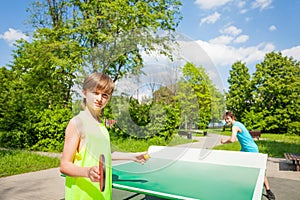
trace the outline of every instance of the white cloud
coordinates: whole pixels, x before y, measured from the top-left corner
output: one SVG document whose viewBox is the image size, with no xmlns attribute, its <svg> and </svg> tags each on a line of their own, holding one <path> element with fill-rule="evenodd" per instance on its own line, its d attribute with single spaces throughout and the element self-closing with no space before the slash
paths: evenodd
<svg viewBox="0 0 300 200">
<path fill-rule="evenodd" d="M 277 30 L 276 26 L 275 25 L 271 25 L 269 28 L 269 31 L 273 31 Z"/>
<path fill-rule="evenodd" d="M 217 12 L 215 12 L 215 13 L 206 17 L 201 19 L 200 25 L 205 24 L 203 23 L 212 24 L 216 22 L 216 21 L 220 19 L 220 14 Z"/>
<path fill-rule="evenodd" d="M 245 4 L 246 6 L 246 1 L 239 1 L 237 2 L 237 6 L 240 10 L 240 13 L 242 14 L 246 14 L 244 13 L 248 12 L 248 8 L 244 8 L 246 7 Z"/>
<path fill-rule="evenodd" d="M 216 44 L 214 44 L 200 40 L 196 42 L 204 49 L 204 50 L 212 60 L 215 65 L 218 66 L 226 66 L 230 65 L 230 66 L 235 62 L 239 60 L 240 60 L 247 63 L 254 63 L 263 60 L 265 54 L 275 50 L 275 46 L 273 44 L 269 43 L 262 43 L 256 46 L 252 46 L 244 48 L 236 48 L 232 46 Z"/>
<path fill-rule="evenodd" d="M 247 22 L 251 21 L 251 18 L 250 17 L 246 17 L 245 20 Z"/>
<path fill-rule="evenodd" d="M 236 28 L 238 27 L 232 26 L 230 26 L 226 28 L 222 30 L 221 29 L 221 33 L 223 33 L 235 36 L 241 33 L 242 31 L 243 30 Z"/>
<path fill-rule="evenodd" d="M 232 1 L 233 0 L 196 0 L 195 3 L 202 9 L 210 9 L 225 5 L 226 4 Z"/>
<path fill-rule="evenodd" d="M 237 5 L 238 5 L 239 8 L 243 8 L 246 4 L 246 1 L 239 1 Z"/>
<path fill-rule="evenodd" d="M 227 44 L 226 40 L 228 41 L 233 37 L 227 36 L 221 36 L 210 41 L 194 40 L 188 38 L 178 41 L 179 47 L 174 58 L 177 64 L 171 62 L 163 56 L 159 55 L 153 55 L 145 58 L 146 62 L 151 65 L 151 69 L 156 69 L 154 75 L 158 81 L 162 79 L 157 77 L 163 76 L 170 77 L 172 74 L 168 72 L 166 76 L 162 68 L 167 67 L 183 66 L 187 60 L 188 61 L 193 63 L 197 66 L 201 66 L 205 68 L 211 78 L 218 88 L 224 88 L 226 77 L 228 69 L 237 61 L 245 62 L 251 71 L 255 70 L 255 65 L 263 61 L 266 54 L 276 50 L 275 46 L 271 43 L 263 42 L 253 46 L 249 46 L 237 47 Z M 281 51 L 283 55 L 290 56 L 299 61 L 300 61 L 300 45 L 292 48 L 283 50 Z M 238 42 L 244 41 L 249 37 L 246 35 L 241 35 L 234 40 L 234 42 L 240 41 Z M 217 39 L 224 42 L 216 42 Z M 155 68 L 156 64 L 160 68 Z"/>
<path fill-rule="evenodd" d="M 259 8 L 261 10 L 265 10 L 263 9 L 269 8 L 272 3 L 273 0 L 256 0 L 256 1 L 252 3 L 252 8 Z"/>
<path fill-rule="evenodd" d="M 247 35 L 241 35 L 237 37 L 234 41 L 234 43 L 243 43 L 249 40 L 249 36 Z"/>
<path fill-rule="evenodd" d="M 281 51 L 283 55 L 291 57 L 293 57 L 293 59 L 297 59 L 295 60 L 300 61 L 300 46 L 296 46 L 289 49 L 286 49 L 282 51 Z"/>
<path fill-rule="evenodd" d="M 222 69 L 230 67 L 234 63 L 239 60 L 246 63 L 250 67 L 260 62 L 262 62 L 266 54 L 270 52 L 275 50 L 275 46 L 271 43 L 261 43 L 255 46 L 241 47 L 236 47 L 229 45 L 225 44 L 215 43 L 199 40 L 195 41 L 190 41 L 180 42 L 181 54 L 188 61 L 193 63 L 198 66 L 202 66 L 206 69 L 209 74 L 210 78 L 214 81 L 218 88 L 222 88 L 222 85 L 227 84 L 223 80 L 227 80 L 223 71 L 221 75 L 220 73 Z M 213 77 L 217 76 L 217 78 Z"/>
<path fill-rule="evenodd" d="M 232 25 L 224 29 L 220 30 L 221 33 L 225 34 L 218 37 L 214 38 L 210 40 L 209 39 L 209 43 L 213 44 L 226 45 L 230 44 L 233 40 L 234 43 L 243 43 L 247 41 L 248 41 L 249 37 L 248 35 L 244 35 L 238 36 L 242 31 L 242 30 Z M 237 36 L 239 37 L 235 38 L 233 38 Z"/>
<path fill-rule="evenodd" d="M 11 47 L 15 41 L 22 38 L 26 40 L 27 40 L 30 38 L 27 36 L 19 30 L 16 30 L 12 28 L 8 28 L 10 29 L 3 34 L 4 35 L 0 34 L 0 39 L 4 39 Z"/>
<path fill-rule="evenodd" d="M 116 85 L 118 85 L 118 94 L 123 92 L 128 94 L 134 96 L 139 88 L 139 97 L 147 96 L 146 90 L 148 86 L 147 83 L 152 82 L 166 86 L 176 81 L 182 74 L 176 74 L 179 67 L 184 65 L 186 61 L 191 62 L 197 66 L 203 66 L 208 73 L 210 78 L 216 85 L 220 91 L 226 90 L 226 76 L 225 72 L 220 69 L 226 68 L 226 71 L 237 61 L 245 62 L 247 66 L 254 69 L 254 66 L 264 60 L 266 54 L 275 51 L 275 46 L 271 43 L 261 43 L 255 46 L 251 46 L 238 48 L 232 46 L 219 44 L 212 44 L 212 43 L 200 40 L 196 41 L 188 40 L 178 41 L 179 45 L 179 54 L 177 58 L 181 59 L 180 63 L 172 63 L 164 56 L 157 54 L 149 55 L 144 53 L 143 58 L 146 62 L 145 68 L 143 70 L 147 75 L 141 77 L 142 82 L 138 83 L 135 79 L 126 79 Z M 300 45 L 292 48 L 281 51 L 284 56 L 290 56 L 299 61 L 300 61 Z"/>
<path fill-rule="evenodd" d="M 239 12 L 242 14 L 245 14 L 248 10 L 247 9 L 243 9 Z"/>
<path fill-rule="evenodd" d="M 221 44 L 223 45 L 230 44 L 233 39 L 233 37 L 224 35 L 222 35 L 213 39 L 209 40 L 209 43 L 216 44 Z"/>
</svg>

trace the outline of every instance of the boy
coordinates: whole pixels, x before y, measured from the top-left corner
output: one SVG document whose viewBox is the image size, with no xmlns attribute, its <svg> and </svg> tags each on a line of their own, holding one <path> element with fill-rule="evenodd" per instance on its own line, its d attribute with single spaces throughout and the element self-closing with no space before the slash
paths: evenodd
<svg viewBox="0 0 300 200">
<path fill-rule="evenodd" d="M 224 115 L 224 119 L 227 124 L 232 126 L 232 133 L 230 138 L 226 140 L 227 139 L 221 139 L 221 144 L 231 143 L 235 142 L 237 138 L 241 146 L 241 151 L 246 152 L 253 152 L 257 153 L 259 152 L 258 147 L 247 129 L 241 122 L 236 121 L 236 119 L 234 115 L 231 111 L 227 111 Z M 269 200 L 273 200 L 275 199 L 275 195 L 273 193 L 270 189 L 269 183 L 267 177 L 265 177 L 264 182 L 265 189 L 267 194 L 265 195 Z"/>
<path fill-rule="evenodd" d="M 95 72 L 87 77 L 84 81 L 82 93 L 84 97 L 84 111 L 82 111 L 76 116 L 71 119 L 66 129 L 64 147 L 60 167 L 60 172 L 66 175 L 66 180 L 65 199 L 68 200 L 82 199 L 87 200 L 108 200 L 112 199 L 112 159 L 121 160 L 132 160 L 141 163 L 147 162 L 143 153 L 127 153 L 117 152 L 111 153 L 110 140 L 109 134 L 105 126 L 101 117 L 101 112 L 108 102 L 109 101 L 114 89 L 114 84 L 111 78 L 107 75 Z M 99 158 L 105 162 L 103 169 L 105 173 L 99 171 Z M 100 180 L 105 185 L 100 188 Z"/>
</svg>

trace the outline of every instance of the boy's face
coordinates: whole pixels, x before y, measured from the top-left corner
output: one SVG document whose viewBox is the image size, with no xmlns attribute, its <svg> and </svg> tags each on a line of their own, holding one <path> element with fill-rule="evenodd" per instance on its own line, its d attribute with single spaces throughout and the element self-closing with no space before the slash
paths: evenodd
<svg viewBox="0 0 300 200">
<path fill-rule="evenodd" d="M 87 107 L 88 107 L 96 111 L 98 110 L 102 110 L 104 108 L 108 101 L 110 97 L 110 95 L 99 90 L 94 90 L 92 91 L 83 91 L 83 94 L 86 99 L 86 103 Z"/>
<path fill-rule="evenodd" d="M 225 122 L 229 125 L 232 125 L 233 121 L 233 120 L 230 116 L 226 116 L 225 118 Z"/>
</svg>

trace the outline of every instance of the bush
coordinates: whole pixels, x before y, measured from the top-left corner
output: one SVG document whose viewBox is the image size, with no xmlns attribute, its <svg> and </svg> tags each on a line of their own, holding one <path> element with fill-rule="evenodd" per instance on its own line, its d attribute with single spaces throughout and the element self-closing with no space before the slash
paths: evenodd
<svg viewBox="0 0 300 200">
<path fill-rule="evenodd" d="M 52 152 L 62 152 L 63 148 L 63 144 L 65 144 L 61 141 L 58 141 L 54 139 L 49 138 L 45 138 L 38 141 L 35 145 L 30 148 L 34 150 L 47 152 L 49 151 Z"/>
<path fill-rule="evenodd" d="M 265 126 L 265 121 L 263 119 L 263 113 L 257 113 L 252 110 L 250 112 L 246 111 L 244 116 L 241 120 L 247 128 L 249 130 L 263 130 L 263 129 Z"/>
<path fill-rule="evenodd" d="M 51 109 L 47 109 L 40 113 L 40 121 L 34 125 L 34 134 L 37 136 L 38 140 L 31 148 L 32 150 L 47 151 L 53 151 L 58 152 L 62 150 L 64 139 L 65 134 L 65 130 L 69 121 L 72 117 L 72 110 L 67 108 L 58 108 L 53 110 Z"/>
<path fill-rule="evenodd" d="M 127 137 L 138 139 L 147 139 L 155 137 L 160 137 L 164 140 L 168 141 L 172 139 L 176 129 L 179 123 L 178 115 L 175 110 L 175 109 L 169 106 L 156 103 L 139 103 L 136 99 L 131 99 L 127 107 L 122 107 L 115 119 L 116 123 L 114 125 L 110 130 L 110 134 L 112 138 L 129 138 Z"/>
<path fill-rule="evenodd" d="M 289 123 L 288 126 L 287 134 L 290 135 L 296 135 L 300 136 L 300 122 L 291 122 L 293 123 Z"/>
<path fill-rule="evenodd" d="M 20 149 L 25 147 L 25 142 L 26 134 L 21 132 L 22 131 L 13 130 L 15 131 L 5 132 L 1 132 L 0 135 L 0 146 L 6 148 L 11 148 Z"/>
</svg>

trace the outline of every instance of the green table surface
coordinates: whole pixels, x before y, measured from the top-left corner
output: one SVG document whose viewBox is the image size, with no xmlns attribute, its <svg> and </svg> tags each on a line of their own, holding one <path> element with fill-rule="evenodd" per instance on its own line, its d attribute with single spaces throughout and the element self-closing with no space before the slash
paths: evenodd
<svg viewBox="0 0 300 200">
<path fill-rule="evenodd" d="M 203 163 L 183 161 L 178 160 L 174 161 L 165 159 L 151 158 L 148 162 L 143 165 L 133 162 L 113 166 L 113 187 L 119 189 L 135 192 L 168 199 L 188 199 L 186 198 L 205 200 L 235 200 L 243 200 L 252 199 L 260 169 L 256 168 L 222 165 L 207 163 Z"/>
</svg>

